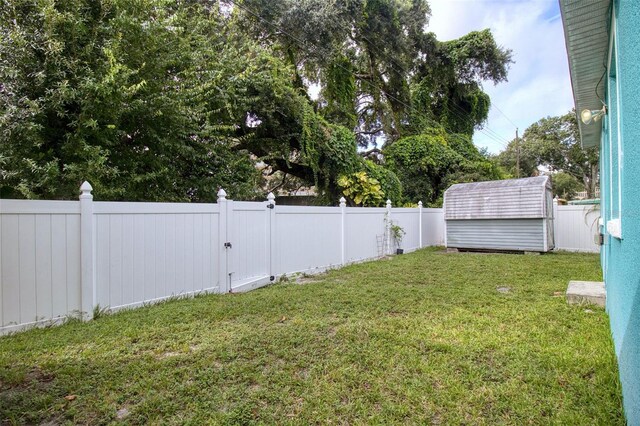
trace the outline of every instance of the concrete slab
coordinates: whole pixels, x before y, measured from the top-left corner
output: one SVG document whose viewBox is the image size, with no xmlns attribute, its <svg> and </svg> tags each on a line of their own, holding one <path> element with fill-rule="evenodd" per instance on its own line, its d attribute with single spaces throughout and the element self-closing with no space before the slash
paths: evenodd
<svg viewBox="0 0 640 426">
<path fill-rule="evenodd" d="M 606 292 L 603 282 L 579 281 L 570 281 L 566 293 L 567 303 L 572 304 L 590 303 L 604 307 L 606 302 Z"/>
</svg>

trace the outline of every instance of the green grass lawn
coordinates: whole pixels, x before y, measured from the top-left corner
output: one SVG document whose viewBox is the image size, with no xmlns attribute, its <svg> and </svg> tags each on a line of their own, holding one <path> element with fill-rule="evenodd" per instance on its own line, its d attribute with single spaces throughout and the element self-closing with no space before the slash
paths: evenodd
<svg viewBox="0 0 640 426">
<path fill-rule="evenodd" d="M 56 328 L 34 330 L 0 339 L 0 421 L 8 423 L 88 423 L 249 424 L 253 423 L 328 424 L 623 424 L 619 380 L 605 311 L 595 307 L 567 305 L 563 296 L 569 279 L 600 280 L 598 256 L 562 253 L 539 256 L 495 254 L 447 254 L 433 248 L 411 254 L 352 266 L 308 280 L 305 284 L 281 283 L 246 294 L 201 296 L 101 317 L 90 323 L 73 322 Z M 497 287 L 510 287 L 510 293 L 497 292 Z"/>
</svg>

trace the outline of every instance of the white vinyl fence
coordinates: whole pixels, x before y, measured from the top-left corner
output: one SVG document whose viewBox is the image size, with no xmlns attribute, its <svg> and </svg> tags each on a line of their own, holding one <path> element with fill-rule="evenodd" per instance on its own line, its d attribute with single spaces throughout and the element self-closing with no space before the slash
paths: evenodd
<svg viewBox="0 0 640 426">
<path fill-rule="evenodd" d="M 95 308 L 119 309 L 138 306 L 171 297 L 208 292 L 218 293 L 246 291 L 262 286 L 286 274 L 315 272 L 386 255 L 396 249 L 389 235 L 389 223 L 399 224 L 407 232 L 401 246 L 407 252 L 429 245 L 443 244 L 442 209 L 392 208 L 389 201 L 386 208 L 347 208 L 344 200 L 336 207 L 276 206 L 272 193 L 265 202 L 229 201 L 221 189 L 217 204 L 170 203 L 93 202 L 90 184 L 84 182 L 79 201 L 0 200 L 0 335 L 30 326 L 51 324 L 70 316 L 92 317 Z"/>
<path fill-rule="evenodd" d="M 600 212 L 599 205 L 554 205 L 554 221 L 555 243 L 557 250 L 563 250 L 579 252 L 591 252 L 596 253 L 601 250 L 597 242 L 599 231 L 598 221 L 600 217 Z"/>
<path fill-rule="evenodd" d="M 93 202 L 89 183 L 84 182 L 79 201 L 0 200 L 0 334 L 59 321 L 69 316 L 92 317 L 94 308 L 122 309 L 178 296 L 207 292 L 220 293 L 246 291 L 262 286 L 286 274 L 319 272 L 323 270 L 378 257 L 394 252 L 396 247 L 390 235 L 390 224 L 400 225 L 406 233 L 401 246 L 407 253 L 424 246 L 444 246 L 444 218 L 442 209 L 421 208 L 392 208 L 390 201 L 385 208 L 364 208 L 346 207 L 344 200 L 336 207 L 276 206 L 272 193 L 264 203 L 227 200 L 224 190 L 219 191 L 217 204 L 170 203 Z M 556 249 L 598 252 L 595 240 L 599 211 L 590 206 L 555 206 L 555 233 Z"/>
</svg>

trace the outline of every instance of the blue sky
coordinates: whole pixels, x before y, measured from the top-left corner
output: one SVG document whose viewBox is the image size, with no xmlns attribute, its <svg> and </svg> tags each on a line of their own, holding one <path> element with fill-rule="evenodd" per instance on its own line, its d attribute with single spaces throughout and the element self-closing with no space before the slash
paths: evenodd
<svg viewBox="0 0 640 426">
<path fill-rule="evenodd" d="M 476 132 L 473 140 L 478 147 L 485 147 L 491 152 L 496 153 L 504 149 L 506 142 L 515 136 L 515 127 L 509 119 L 519 127 L 521 134 L 531 124 L 544 117 L 564 114 L 573 107 L 573 100 L 558 0 L 428 0 L 433 11 L 428 30 L 437 34 L 439 40 L 447 40 L 459 37 L 471 31 L 490 28 L 498 44 L 512 50 L 515 63 L 511 65 L 507 82 L 496 85 L 486 81 L 484 88 L 497 108 L 492 107 L 485 130 Z M 500 111 L 504 112 L 508 119 Z"/>
</svg>

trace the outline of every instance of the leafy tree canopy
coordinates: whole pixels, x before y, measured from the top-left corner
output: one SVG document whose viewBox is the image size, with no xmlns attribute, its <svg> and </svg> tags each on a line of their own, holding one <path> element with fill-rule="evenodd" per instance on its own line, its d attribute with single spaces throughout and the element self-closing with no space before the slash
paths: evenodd
<svg viewBox="0 0 640 426">
<path fill-rule="evenodd" d="M 1 187 L 3 196 L 75 198 L 81 181 L 90 179 L 100 199 L 159 200 L 213 200 L 218 187 L 223 186 L 232 193 L 249 198 L 253 196 L 258 177 L 248 153 L 234 150 L 233 109 L 243 77 L 237 70 L 249 70 L 264 54 L 259 48 L 253 51 L 254 61 L 237 53 L 235 43 L 230 43 L 214 12 L 195 5 L 180 7 L 169 1 L 111 1 L 67 0 L 63 2 L 14 1 L 6 2 L 0 10 L 0 82 L 0 109 L 2 128 L 0 136 L 0 158 L 4 161 Z"/>
<path fill-rule="evenodd" d="M 419 135 L 407 137 L 399 140 L 384 150 L 386 166 L 398 176 L 402 184 L 404 197 L 404 201 L 411 202 L 421 200 L 426 204 L 432 206 L 441 206 L 444 192 L 449 186 L 455 183 L 501 179 L 505 177 L 500 168 L 490 161 L 477 150 L 467 135 L 447 134 L 442 128 L 432 128 Z"/>
<path fill-rule="evenodd" d="M 390 143 L 405 135 L 418 134 L 423 127 L 439 123 L 452 133 L 464 133 L 469 135 L 487 119 L 490 98 L 482 91 L 481 82 L 488 80 L 497 83 L 505 80 L 511 57 L 510 51 L 497 46 L 489 30 L 474 32 L 454 41 L 438 42 L 433 34 L 423 32 L 430 19 L 430 10 L 426 0 L 357 0 L 334 2 L 319 0 L 283 0 L 275 3 L 269 0 L 239 0 L 235 2 L 238 17 L 253 38 L 276 47 L 284 58 L 294 65 L 295 79 L 301 87 L 306 80 L 322 84 L 320 111 L 327 117 L 349 128 L 355 128 L 359 143 L 364 146 L 375 143 L 376 137 L 384 135 Z"/>
<path fill-rule="evenodd" d="M 589 198 L 594 197 L 598 182 L 599 151 L 597 147 L 583 149 L 579 140 L 579 132 L 575 112 L 573 110 L 564 115 L 544 118 L 533 124 L 526 129 L 522 138 L 517 141 L 511 141 L 506 148 L 498 157 L 500 164 L 514 176 L 517 174 L 516 168 L 518 151 L 520 156 L 520 176 L 529 176 L 537 174 L 539 166 L 554 172 L 563 172 L 575 178 L 587 192 Z"/>
<path fill-rule="evenodd" d="M 577 192 L 584 190 L 584 185 L 579 181 L 572 175 L 564 172 L 556 172 L 552 177 L 554 195 L 564 199 L 571 199 L 575 196 Z"/>
<path fill-rule="evenodd" d="M 0 55 L 3 59 L 0 69 L 3 83 L 0 98 L 3 126 L 0 155 L 3 166 L 2 196 L 74 198 L 81 181 L 90 179 L 101 199 L 158 200 L 214 200 L 217 188 L 223 186 L 236 198 L 254 198 L 259 187 L 259 175 L 254 162 L 261 161 L 319 185 L 320 190 L 334 189 L 337 175 L 361 169 L 353 132 L 322 119 L 313 109 L 304 91 L 292 84 L 290 67 L 254 42 L 241 36 L 221 15 L 217 8 L 209 9 L 197 4 L 175 4 L 169 1 L 119 1 L 98 3 L 87 0 L 72 0 L 45 7 L 34 1 L 16 0 L 2 10 Z"/>
<path fill-rule="evenodd" d="M 511 61 L 511 52 L 498 47 L 489 30 L 472 32 L 458 39 L 446 42 L 435 42 L 433 54 L 418 62 L 417 71 L 413 77 L 412 92 L 413 117 L 411 121 L 415 127 L 426 121 L 427 126 L 431 127 L 433 122 L 440 123 L 449 133 L 460 133 L 472 136 L 475 128 L 481 128 L 488 116 L 490 105 L 489 96 L 482 90 L 481 81 L 492 81 L 496 83 L 507 80 L 507 66 Z"/>
</svg>

